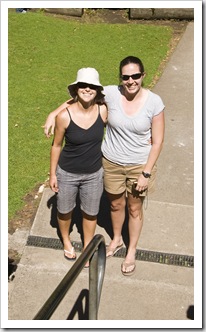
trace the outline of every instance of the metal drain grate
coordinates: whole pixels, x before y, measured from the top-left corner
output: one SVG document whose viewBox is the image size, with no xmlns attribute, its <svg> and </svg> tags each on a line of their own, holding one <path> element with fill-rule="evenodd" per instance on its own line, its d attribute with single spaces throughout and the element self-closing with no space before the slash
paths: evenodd
<svg viewBox="0 0 206 332">
<path fill-rule="evenodd" d="M 50 238 L 43 237 L 37 236 L 32 236 L 30 235 L 27 240 L 26 246 L 31 246 L 45 248 L 58 249 L 63 250 L 63 245 L 60 239 Z M 74 248 L 77 252 L 82 250 L 82 244 L 79 242 L 72 242 L 72 244 Z"/>
<path fill-rule="evenodd" d="M 152 262 L 163 264 L 180 266 L 185 267 L 189 267 L 194 268 L 194 256 L 183 255 L 167 253 L 142 250 L 136 249 L 136 260 Z M 58 239 L 42 237 L 38 236 L 32 236 L 30 235 L 27 240 L 26 246 L 30 246 L 46 248 L 58 249 L 62 250 L 63 248 L 62 242 Z M 77 242 L 73 241 L 72 244 L 77 252 L 81 252 L 82 248 L 81 242 Z M 126 254 L 126 248 L 123 248 L 117 252 L 114 256 L 124 258 Z"/>
<path fill-rule="evenodd" d="M 136 260 L 145 261 L 164 264 L 180 266 L 187 267 L 194 267 L 194 257 L 192 256 L 175 254 L 159 252 L 143 250 L 136 249 Z M 126 249 L 124 248 L 120 250 L 115 254 L 115 257 L 125 257 L 126 253 Z"/>
</svg>

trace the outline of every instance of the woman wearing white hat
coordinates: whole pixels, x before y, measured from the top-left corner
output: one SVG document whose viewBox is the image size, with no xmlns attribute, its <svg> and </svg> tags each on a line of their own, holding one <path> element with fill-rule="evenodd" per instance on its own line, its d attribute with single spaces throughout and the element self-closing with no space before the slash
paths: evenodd
<svg viewBox="0 0 206 332">
<path fill-rule="evenodd" d="M 104 133 L 104 129 L 107 119 L 107 107 L 101 102 L 104 96 L 102 93 L 103 88 L 99 81 L 99 73 L 93 68 L 82 68 L 77 73 L 77 78 L 75 82 L 71 83 L 68 87 L 69 92 L 73 99 L 61 110 L 56 118 L 54 139 L 51 147 L 50 170 L 50 187 L 57 195 L 58 222 L 64 246 L 64 257 L 69 260 L 76 260 L 76 255 L 69 236 L 69 230 L 71 222 L 72 212 L 75 206 L 77 193 L 79 193 L 81 210 L 83 215 L 83 227 L 84 249 L 94 236 L 101 197 L 103 190 L 103 176 L 101 146 Z M 65 139 L 65 144 L 62 150 L 62 144 Z"/>
<path fill-rule="evenodd" d="M 121 272 L 126 276 L 131 275 L 134 271 L 136 266 L 135 262 L 136 248 L 141 232 L 143 221 L 143 202 L 148 193 L 154 191 L 156 168 L 156 163 L 162 148 L 164 136 L 164 105 L 161 98 L 150 90 L 143 88 L 143 80 L 145 76 L 144 67 L 142 61 L 138 58 L 133 56 L 129 56 L 120 61 L 119 74 L 121 85 L 104 86 L 105 101 L 108 108 L 108 123 L 105 138 L 102 145 L 104 176 L 104 185 L 110 201 L 111 207 L 111 216 L 114 236 L 107 249 L 107 257 L 111 257 L 123 247 L 122 233 L 122 229 L 125 218 L 125 206 L 127 203 L 129 218 L 128 224 L 129 232 L 129 242 L 125 259 L 121 265 Z M 49 130 L 51 130 L 51 135 L 54 125 L 54 118 L 67 102 L 49 114 L 43 130 L 48 138 L 50 135 Z"/>
</svg>

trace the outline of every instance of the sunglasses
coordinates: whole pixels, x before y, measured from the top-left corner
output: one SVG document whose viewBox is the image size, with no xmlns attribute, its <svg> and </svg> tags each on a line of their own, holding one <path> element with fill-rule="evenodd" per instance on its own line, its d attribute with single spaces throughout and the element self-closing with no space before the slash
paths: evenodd
<svg viewBox="0 0 206 332">
<path fill-rule="evenodd" d="M 136 80 L 140 78 L 142 78 L 140 77 L 144 74 L 140 73 L 135 73 L 137 74 L 129 75 L 121 75 L 121 79 L 124 81 L 128 81 L 130 77 L 134 80 Z"/>
<path fill-rule="evenodd" d="M 83 89 L 89 88 L 89 89 L 93 90 L 97 90 L 98 87 L 94 85 L 87 83 L 81 83 L 81 82 L 77 84 L 78 88 Z"/>
</svg>

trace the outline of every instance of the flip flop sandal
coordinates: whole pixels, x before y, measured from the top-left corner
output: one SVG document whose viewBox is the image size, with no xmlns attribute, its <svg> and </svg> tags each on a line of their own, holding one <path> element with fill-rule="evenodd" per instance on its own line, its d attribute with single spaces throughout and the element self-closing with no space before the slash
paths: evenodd
<svg viewBox="0 0 206 332">
<path fill-rule="evenodd" d="M 124 260 L 121 266 L 121 271 L 124 276 L 130 276 L 134 273 L 136 266 L 135 262 L 126 263 Z M 131 267 L 133 266 L 133 269 L 129 271 L 124 271 L 123 268 L 124 266 L 124 269 L 129 269 L 127 268 Z"/>
<path fill-rule="evenodd" d="M 64 257 L 68 260 L 72 261 L 76 260 L 76 255 L 75 257 L 71 257 L 71 258 L 65 255 L 65 252 L 67 254 L 74 255 L 75 253 L 74 251 L 74 247 L 72 247 L 71 251 L 66 251 L 68 250 L 64 249 Z"/>
<path fill-rule="evenodd" d="M 109 258 L 114 256 L 116 252 L 117 253 L 123 246 L 123 242 L 122 244 L 112 249 L 112 247 L 111 249 L 109 245 L 106 249 L 106 257 Z M 111 253 L 111 254 L 108 253 L 112 252 Z"/>
</svg>

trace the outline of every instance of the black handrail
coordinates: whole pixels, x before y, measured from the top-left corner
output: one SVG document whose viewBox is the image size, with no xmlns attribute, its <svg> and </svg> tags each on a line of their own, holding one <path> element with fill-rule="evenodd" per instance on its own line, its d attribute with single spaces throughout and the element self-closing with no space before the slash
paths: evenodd
<svg viewBox="0 0 206 332">
<path fill-rule="evenodd" d="M 106 260 L 106 251 L 105 240 L 102 235 L 96 234 L 88 245 L 85 250 L 80 256 L 74 264 L 48 299 L 32 320 L 48 320 L 56 309 L 84 267 L 88 260 L 90 261 L 89 268 L 89 320 L 96 320 L 98 312 L 99 305 L 105 270 Z"/>
</svg>

